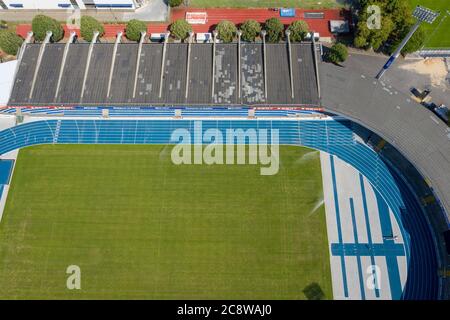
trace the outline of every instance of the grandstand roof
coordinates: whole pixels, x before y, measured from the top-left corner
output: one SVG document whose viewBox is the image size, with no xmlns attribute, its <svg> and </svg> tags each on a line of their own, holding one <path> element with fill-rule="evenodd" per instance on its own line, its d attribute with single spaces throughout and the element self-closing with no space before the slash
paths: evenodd
<svg viewBox="0 0 450 320">
<path fill-rule="evenodd" d="M 292 44 L 290 56 L 287 44 L 267 44 L 265 52 L 261 43 L 245 43 L 240 45 L 240 65 L 238 61 L 239 52 L 237 43 L 216 45 L 213 59 L 214 44 L 192 44 L 189 51 L 188 44 L 168 43 L 164 54 L 164 44 L 146 43 L 142 45 L 140 56 L 138 60 L 139 44 L 122 43 L 116 47 L 111 43 L 98 43 L 93 46 L 90 54 L 90 44 L 82 43 L 70 44 L 66 52 L 66 44 L 27 44 L 16 78 L 9 105 L 104 105 L 193 104 L 206 105 L 210 104 L 289 105 L 317 105 L 319 101 L 312 43 Z M 291 91 L 291 76 L 292 78 L 294 98 Z M 264 55 L 266 59 L 266 68 L 264 68 Z M 289 70 L 292 62 L 292 76 Z"/>
</svg>

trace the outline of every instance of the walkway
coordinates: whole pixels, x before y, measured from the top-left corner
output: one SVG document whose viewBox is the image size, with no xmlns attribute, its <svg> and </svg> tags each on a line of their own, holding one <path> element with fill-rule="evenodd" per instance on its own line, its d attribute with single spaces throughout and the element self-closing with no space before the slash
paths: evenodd
<svg viewBox="0 0 450 320">
<path fill-rule="evenodd" d="M 100 21 L 111 22 L 128 21 L 132 19 L 137 19 L 147 21 L 167 21 L 168 15 L 168 8 L 164 0 L 149 0 L 149 3 L 135 11 L 128 11 L 101 9 L 90 9 L 82 11 L 82 15 L 88 15 L 93 17 Z M 0 11 L 0 19 L 7 21 L 31 21 L 36 14 L 44 14 L 52 17 L 60 21 L 65 21 L 74 14 L 74 10 L 61 10 L 57 11 L 53 10 L 48 11 L 44 10 L 11 10 L 3 11 Z"/>
</svg>

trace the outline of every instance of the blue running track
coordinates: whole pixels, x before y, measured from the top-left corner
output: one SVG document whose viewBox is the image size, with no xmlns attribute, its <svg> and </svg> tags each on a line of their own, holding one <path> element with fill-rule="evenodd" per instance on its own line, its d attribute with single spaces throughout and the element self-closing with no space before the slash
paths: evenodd
<svg viewBox="0 0 450 320">
<path fill-rule="evenodd" d="M 353 166 L 367 178 L 393 212 L 398 222 L 404 238 L 408 265 L 408 278 L 403 293 L 393 299 L 438 299 L 438 289 L 437 258 L 432 234 L 420 206 L 403 181 L 393 169 L 388 166 L 379 155 L 367 146 L 354 139 L 354 124 L 347 120 L 202 120 L 203 132 L 210 128 L 216 128 L 224 131 L 229 128 L 253 129 L 268 129 L 269 134 L 272 129 L 279 129 L 280 144 L 304 146 L 320 150 L 336 156 Z M 66 120 L 50 120 L 33 122 L 17 126 L 0 132 L 0 154 L 30 145 L 59 143 L 72 144 L 171 144 L 170 137 L 173 129 L 184 128 L 194 132 L 194 120 Z"/>
</svg>

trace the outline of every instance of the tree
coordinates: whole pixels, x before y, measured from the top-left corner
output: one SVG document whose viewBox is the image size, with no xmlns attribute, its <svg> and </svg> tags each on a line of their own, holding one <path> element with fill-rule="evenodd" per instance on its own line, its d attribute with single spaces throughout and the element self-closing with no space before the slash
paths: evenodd
<svg viewBox="0 0 450 320">
<path fill-rule="evenodd" d="M 94 32 L 97 31 L 99 32 L 99 37 L 103 36 L 104 32 L 104 26 L 98 21 L 94 18 L 89 16 L 82 16 L 81 21 L 81 26 L 80 31 L 81 37 L 85 40 L 89 42 L 91 42 L 93 38 Z"/>
<path fill-rule="evenodd" d="M 177 7 L 181 5 L 183 1 L 184 0 L 169 0 L 168 3 L 170 7 Z"/>
<path fill-rule="evenodd" d="M 19 36 L 13 32 L 9 30 L 0 30 L 0 49 L 7 54 L 12 55 L 16 55 L 21 45 L 22 45 L 23 39 Z"/>
<path fill-rule="evenodd" d="M 34 38 L 38 41 L 42 41 L 45 39 L 47 31 L 52 31 L 52 41 L 56 42 L 60 41 L 64 35 L 64 30 L 59 22 L 52 18 L 44 15 L 36 15 L 32 21 L 32 30 L 34 34 Z"/>
<path fill-rule="evenodd" d="M 344 62 L 347 59 L 348 55 L 348 50 L 346 46 L 344 44 L 340 43 L 335 43 L 329 50 L 327 54 L 327 57 L 330 62 L 337 64 Z"/>
<path fill-rule="evenodd" d="M 237 31 L 235 24 L 229 21 L 225 20 L 223 20 L 217 25 L 216 30 L 217 30 L 219 39 L 223 41 L 224 42 L 232 42 L 235 35 Z"/>
<path fill-rule="evenodd" d="M 369 44 L 369 40 L 368 40 L 370 33 L 371 32 L 367 26 L 366 22 L 362 21 L 360 22 L 359 22 L 357 26 L 357 30 L 358 30 L 354 39 L 354 45 L 358 48 L 368 49 L 370 45 Z"/>
<path fill-rule="evenodd" d="M 355 35 L 354 45 L 361 48 L 368 49 L 373 48 L 375 51 L 381 49 L 388 53 L 394 50 L 409 30 L 414 21 L 411 15 L 412 11 L 407 0 L 359 0 L 358 22 Z M 369 28 L 366 23 L 373 20 L 376 16 L 373 11 L 368 13 L 368 6 L 375 5 L 380 8 L 381 21 L 380 22 L 381 28 Z"/>
<path fill-rule="evenodd" d="M 261 33 L 261 26 L 257 21 L 253 20 L 249 19 L 251 20 L 247 20 L 241 25 L 240 29 L 242 32 L 242 36 L 241 36 L 244 41 L 249 41 L 253 42 L 257 36 Z"/>
<path fill-rule="evenodd" d="M 147 31 L 147 24 L 142 21 L 134 19 L 131 19 L 127 24 L 125 32 L 126 34 L 127 39 L 128 39 L 132 41 L 139 41 L 141 37 L 141 32 L 143 32 Z"/>
<path fill-rule="evenodd" d="M 309 30 L 308 23 L 307 25 L 306 21 L 301 20 L 297 20 L 297 21 L 292 22 L 288 29 L 291 33 L 290 34 L 290 40 L 293 42 L 299 42 L 303 40 L 306 36 L 308 34 Z"/>
<path fill-rule="evenodd" d="M 183 19 L 180 19 L 176 21 L 170 26 L 170 31 L 171 33 L 176 39 L 183 40 L 187 38 L 192 30 L 191 26 L 187 21 Z"/>
<path fill-rule="evenodd" d="M 265 28 L 267 32 L 268 40 L 269 42 L 274 43 L 278 42 L 282 39 L 284 28 L 284 26 L 278 18 L 271 18 L 265 21 Z"/>
</svg>

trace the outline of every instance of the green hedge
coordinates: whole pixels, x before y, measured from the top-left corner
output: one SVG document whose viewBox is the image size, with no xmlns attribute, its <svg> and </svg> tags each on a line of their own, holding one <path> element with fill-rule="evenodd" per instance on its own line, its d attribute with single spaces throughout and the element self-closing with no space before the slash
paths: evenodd
<svg viewBox="0 0 450 320">
<path fill-rule="evenodd" d="M 132 41 L 140 41 L 141 36 L 141 32 L 143 32 L 147 31 L 147 26 L 145 22 L 139 20 L 133 19 L 128 22 L 125 30 L 127 39 L 131 40 Z"/>
<path fill-rule="evenodd" d="M 181 5 L 183 1 L 184 0 L 169 0 L 168 3 L 170 7 L 177 7 Z"/>
<path fill-rule="evenodd" d="M 64 35 L 64 30 L 59 22 L 52 18 L 44 15 L 36 15 L 32 21 L 32 32 L 33 30 L 35 40 L 39 41 L 43 41 L 45 39 L 47 31 L 52 31 L 53 35 L 52 36 L 52 41 L 56 42 L 60 41 Z"/>
<path fill-rule="evenodd" d="M 216 28 L 216 30 L 218 33 L 218 38 L 224 42 L 229 43 L 227 42 L 232 42 L 235 35 L 237 31 L 237 29 L 234 23 L 230 21 L 226 20 L 222 20 L 224 21 L 219 22 Z"/>
<path fill-rule="evenodd" d="M 242 39 L 245 41 L 255 41 L 255 39 L 261 32 L 261 26 L 257 21 L 253 20 L 249 19 L 251 20 L 246 20 L 240 27 L 241 32 L 242 30 Z"/>
<path fill-rule="evenodd" d="M 309 27 L 306 21 L 301 20 L 297 20 L 297 21 L 292 22 L 288 28 L 290 32 L 290 40 L 293 42 L 299 42 L 303 40 L 306 36 L 309 31 Z"/>
<path fill-rule="evenodd" d="M 23 40 L 20 36 L 16 35 L 14 32 L 7 30 L 0 30 L 0 49 L 4 52 L 10 55 L 16 55 L 19 49 L 22 44 Z"/>
<path fill-rule="evenodd" d="M 189 35 L 189 32 L 193 31 L 191 26 L 187 21 L 183 19 L 180 19 L 171 24 L 170 29 L 171 34 L 174 38 L 182 40 L 186 39 Z"/>
<path fill-rule="evenodd" d="M 81 26 L 80 31 L 81 37 L 85 40 L 89 42 L 91 42 L 93 38 L 94 32 L 97 31 L 100 33 L 99 36 L 100 37 L 104 35 L 104 29 L 103 24 L 102 24 L 94 18 L 89 16 L 83 16 L 81 19 Z"/>
<path fill-rule="evenodd" d="M 283 36 L 284 26 L 281 21 L 277 18 L 271 18 L 265 21 L 265 28 L 267 32 L 268 40 L 268 41 L 272 43 L 276 43 L 280 41 L 281 40 Z"/>
<path fill-rule="evenodd" d="M 338 64 L 345 61 L 347 59 L 348 55 L 348 50 L 347 48 L 344 44 L 340 43 L 336 43 L 330 48 L 328 52 L 327 57 L 330 62 Z"/>
</svg>

